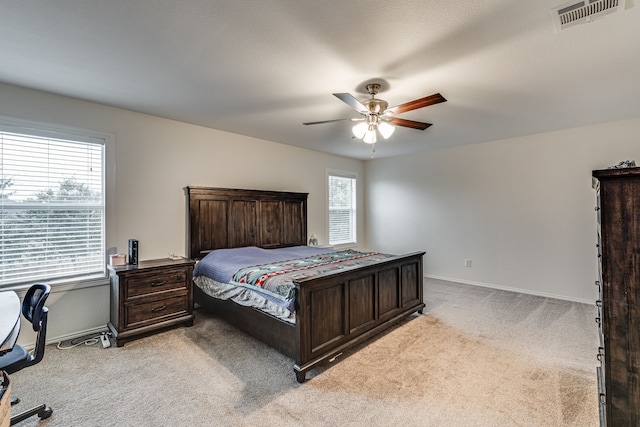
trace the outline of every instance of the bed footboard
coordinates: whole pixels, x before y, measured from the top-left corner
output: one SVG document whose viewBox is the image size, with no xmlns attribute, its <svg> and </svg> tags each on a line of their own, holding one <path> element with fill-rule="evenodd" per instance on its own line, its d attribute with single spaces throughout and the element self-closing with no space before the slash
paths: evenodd
<svg viewBox="0 0 640 427">
<path fill-rule="evenodd" d="M 423 257 L 426 252 L 417 252 L 409 254 L 392 257 L 387 260 L 365 267 L 354 268 L 301 280 L 297 284 L 299 306 L 296 312 L 297 344 L 298 352 L 294 369 L 298 382 L 304 382 L 307 371 L 322 362 L 334 359 L 346 350 L 375 335 L 415 312 L 421 312 L 424 307 L 423 298 Z"/>
</svg>

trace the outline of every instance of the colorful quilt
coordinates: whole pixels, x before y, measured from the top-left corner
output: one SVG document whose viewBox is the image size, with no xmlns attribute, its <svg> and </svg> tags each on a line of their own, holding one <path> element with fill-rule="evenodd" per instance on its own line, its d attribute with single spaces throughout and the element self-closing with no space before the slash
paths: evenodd
<svg viewBox="0 0 640 427">
<path fill-rule="evenodd" d="M 255 289 L 261 292 L 270 294 L 280 299 L 288 301 L 295 297 L 295 281 L 333 271 L 350 267 L 365 265 L 389 258 L 391 255 L 382 254 L 375 252 L 362 252 L 351 250 L 345 250 L 317 255 L 291 260 L 243 268 L 238 271 L 233 275 L 231 283 L 237 285 Z"/>
</svg>

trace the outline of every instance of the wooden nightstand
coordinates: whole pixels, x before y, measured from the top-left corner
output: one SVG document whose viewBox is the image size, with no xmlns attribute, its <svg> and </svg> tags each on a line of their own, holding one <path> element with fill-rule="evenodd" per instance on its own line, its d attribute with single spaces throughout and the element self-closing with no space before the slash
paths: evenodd
<svg viewBox="0 0 640 427">
<path fill-rule="evenodd" d="M 165 259 L 142 261 L 137 265 L 109 266 L 110 280 L 110 319 L 108 326 L 118 346 L 122 346 L 126 342 L 160 330 L 179 325 L 193 326 L 193 301 L 192 274 L 195 261 L 188 259 L 175 260 Z"/>
</svg>

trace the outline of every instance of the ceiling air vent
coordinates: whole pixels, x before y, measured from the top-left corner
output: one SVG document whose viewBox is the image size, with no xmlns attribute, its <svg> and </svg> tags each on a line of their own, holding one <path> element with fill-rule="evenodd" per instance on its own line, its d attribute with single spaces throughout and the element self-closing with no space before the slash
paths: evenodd
<svg viewBox="0 0 640 427">
<path fill-rule="evenodd" d="M 552 10 L 554 25 L 556 32 L 563 30 L 575 25 L 587 23 L 604 16 L 608 14 L 624 10 L 625 6 L 625 0 L 581 0 L 583 1 L 572 2 L 561 6 Z"/>
</svg>

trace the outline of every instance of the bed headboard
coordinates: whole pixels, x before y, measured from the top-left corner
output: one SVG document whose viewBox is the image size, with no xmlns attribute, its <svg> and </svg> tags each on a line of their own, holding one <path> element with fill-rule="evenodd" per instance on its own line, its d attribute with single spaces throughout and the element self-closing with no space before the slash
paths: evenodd
<svg viewBox="0 0 640 427">
<path fill-rule="evenodd" d="M 187 238 L 188 258 L 199 259 L 215 249 L 255 246 L 266 248 L 274 248 L 301 245 L 306 245 L 307 229 L 307 201 L 308 193 L 303 193 L 200 187 L 185 187 L 187 198 Z"/>
</svg>

